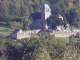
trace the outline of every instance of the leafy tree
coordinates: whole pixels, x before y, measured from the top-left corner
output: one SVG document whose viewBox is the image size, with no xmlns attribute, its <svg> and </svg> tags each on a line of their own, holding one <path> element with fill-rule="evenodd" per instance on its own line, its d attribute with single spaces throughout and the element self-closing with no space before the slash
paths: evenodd
<svg viewBox="0 0 80 60">
<path fill-rule="evenodd" d="M 48 53 L 46 49 L 44 48 L 38 48 L 40 49 L 35 49 L 33 55 L 33 56 L 35 60 L 39 60 L 43 59 L 44 60 L 51 60 L 51 58 Z"/>
<path fill-rule="evenodd" d="M 28 7 L 25 6 L 21 6 L 20 9 L 20 16 L 23 17 L 27 16 L 27 18 L 29 14 L 29 10 Z"/>
<path fill-rule="evenodd" d="M 30 19 L 29 21 L 25 16 L 23 19 L 23 30 L 29 30 L 29 26 L 31 22 L 30 23 Z"/>
<path fill-rule="evenodd" d="M 10 23 L 9 21 L 10 27 L 14 30 L 15 29 L 19 29 L 21 26 L 20 22 L 18 22 L 14 21 L 14 23 L 12 20 Z"/>
<path fill-rule="evenodd" d="M 58 25 L 62 25 L 63 23 L 63 21 L 62 20 L 57 17 L 59 16 L 54 16 L 56 15 L 52 16 L 54 15 L 50 16 L 47 20 L 47 22 L 48 26 L 49 26 L 53 28 L 54 28 Z"/>
<path fill-rule="evenodd" d="M 8 14 L 8 7 L 6 3 L 2 2 L 0 2 L 0 16 L 2 17 L 6 17 Z"/>
</svg>

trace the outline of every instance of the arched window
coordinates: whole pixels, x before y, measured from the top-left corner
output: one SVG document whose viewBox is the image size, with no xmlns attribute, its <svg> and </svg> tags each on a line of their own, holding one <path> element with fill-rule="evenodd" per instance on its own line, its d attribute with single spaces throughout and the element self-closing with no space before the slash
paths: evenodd
<svg viewBox="0 0 80 60">
<path fill-rule="evenodd" d="M 49 8 L 47 11 L 49 12 Z"/>
<path fill-rule="evenodd" d="M 46 12 L 49 12 L 49 9 L 46 9 Z"/>
</svg>

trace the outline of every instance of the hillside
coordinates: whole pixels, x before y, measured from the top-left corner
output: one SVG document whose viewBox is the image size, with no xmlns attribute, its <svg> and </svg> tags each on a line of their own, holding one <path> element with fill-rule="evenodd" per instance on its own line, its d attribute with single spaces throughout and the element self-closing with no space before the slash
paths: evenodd
<svg viewBox="0 0 80 60">
<path fill-rule="evenodd" d="M 22 39 L 18 40 L 5 37 L 3 36 L 10 34 L 13 30 L 21 28 L 28 30 L 30 29 L 29 26 L 31 23 L 32 22 L 28 19 L 30 14 L 31 13 L 36 12 L 40 12 L 42 7 L 44 4 L 48 4 L 50 6 L 52 15 L 51 15 L 49 19 L 50 19 L 50 23 L 49 22 L 47 23 L 51 24 L 53 25 L 55 22 L 56 20 L 57 25 L 58 25 L 62 24 L 61 20 L 57 20 L 60 19 L 56 16 L 59 14 L 61 14 L 64 18 L 65 24 L 69 23 L 72 27 L 80 28 L 80 0 L 0 0 L 0 60 L 80 60 L 80 38 L 75 38 L 74 36 L 66 37 L 56 37 L 53 35 L 49 35 L 48 33 L 44 32 L 41 33 L 40 36 L 36 37 L 34 37 L 35 35 L 33 34 L 29 37 L 31 38 Z M 54 27 L 54 26 L 50 26 L 53 27 Z"/>
<path fill-rule="evenodd" d="M 34 38 L 35 37 L 32 38 L 19 40 L 7 39 L 0 37 L 0 60 L 59 60 L 57 59 L 66 60 L 80 60 L 80 38 L 78 39 L 72 38 L 68 39 L 70 38 L 55 38 L 54 36 L 50 36 L 46 38 L 47 37 L 40 36 L 42 37 Z"/>
</svg>

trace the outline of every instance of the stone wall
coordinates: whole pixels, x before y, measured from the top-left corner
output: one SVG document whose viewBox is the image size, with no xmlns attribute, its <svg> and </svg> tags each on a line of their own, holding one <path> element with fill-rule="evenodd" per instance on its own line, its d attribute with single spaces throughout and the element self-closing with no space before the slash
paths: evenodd
<svg viewBox="0 0 80 60">
<path fill-rule="evenodd" d="M 54 34 L 56 38 L 57 37 L 68 37 L 75 34 L 77 32 L 62 32 L 52 31 L 54 32 L 50 33 L 51 35 Z"/>
<path fill-rule="evenodd" d="M 20 34 L 17 34 L 17 39 L 29 38 L 33 35 L 35 35 L 41 30 L 39 29 L 37 30 L 32 30 L 24 31 Z"/>
<path fill-rule="evenodd" d="M 73 34 L 54 34 L 56 38 L 57 37 L 68 37 L 72 35 Z"/>
</svg>

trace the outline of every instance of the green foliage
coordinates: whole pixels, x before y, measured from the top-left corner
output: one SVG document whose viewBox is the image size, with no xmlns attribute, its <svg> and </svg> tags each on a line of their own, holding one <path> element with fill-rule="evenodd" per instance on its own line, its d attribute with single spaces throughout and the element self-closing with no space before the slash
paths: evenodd
<svg viewBox="0 0 80 60">
<path fill-rule="evenodd" d="M 53 15 L 51 16 L 47 19 L 47 23 L 49 27 L 50 26 L 52 28 L 54 28 L 59 25 L 63 25 L 63 21 L 62 20 L 57 17 L 59 16 Z"/>
<path fill-rule="evenodd" d="M 74 41 L 75 43 L 74 48 L 76 44 L 76 49 L 77 47 L 80 47 L 80 43 L 79 43 L 80 42 L 79 39 L 76 39 L 76 42 L 75 42 L 75 39 L 74 40 L 71 40 L 71 42 L 70 42 L 71 44 L 70 44 L 71 46 L 70 46 L 70 49 L 68 49 L 69 51 L 67 51 L 67 47 L 66 47 L 67 45 L 66 44 L 69 44 L 68 39 L 67 38 L 56 38 L 53 35 L 52 36 L 48 36 L 46 39 L 45 37 L 37 37 L 36 38 L 34 37 L 34 38 L 27 38 L 27 39 L 22 39 L 22 40 L 12 40 L 12 39 L 8 38 L 7 39 L 4 39 L 4 38 L 0 38 L 0 49 L 2 49 L 0 51 L 2 55 L 1 56 L 0 59 L 1 59 L 1 57 L 3 57 L 4 54 L 6 60 L 11 60 L 11 59 L 14 60 L 15 59 L 15 60 L 41 60 L 42 58 L 43 60 L 53 60 L 53 59 L 60 59 L 60 56 L 62 58 L 63 57 L 63 60 L 70 59 L 68 57 L 70 57 L 70 54 L 73 54 L 70 52 L 72 49 L 71 49 L 72 47 L 71 47 L 72 45 L 71 44 L 72 44 L 72 41 Z M 79 55 L 74 56 L 73 59 L 79 59 Z M 69 53 L 68 57 L 65 56 L 66 55 Z M 64 53 L 64 58 L 62 54 Z M 66 53 L 63 52 L 67 51 Z M 75 52 L 74 52 L 74 55 L 75 55 Z M 7 58 L 6 56 L 8 56 Z M 73 39 L 73 38 L 70 38 Z M 5 56 L 5 55 L 7 55 Z M 67 40 L 66 40 L 67 39 Z M 5 51 L 5 52 L 4 51 Z M 62 55 L 62 56 L 61 55 Z M 72 56 L 72 55 L 71 56 Z"/>
<path fill-rule="evenodd" d="M 25 17 L 21 20 L 23 20 L 23 30 L 29 30 L 29 25 L 31 24 L 30 20 Z"/>
</svg>

